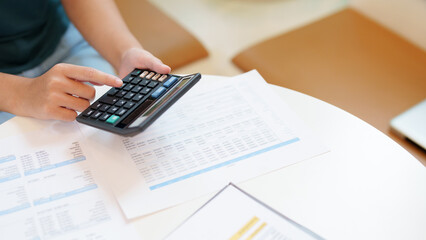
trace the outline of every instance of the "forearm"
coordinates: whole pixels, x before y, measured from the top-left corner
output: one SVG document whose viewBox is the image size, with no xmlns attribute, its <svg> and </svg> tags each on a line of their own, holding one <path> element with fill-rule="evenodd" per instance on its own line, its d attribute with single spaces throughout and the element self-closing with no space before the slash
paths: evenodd
<svg viewBox="0 0 426 240">
<path fill-rule="evenodd" d="M 113 0 L 62 0 L 63 5 L 70 19 L 79 30 L 87 41 L 108 61 L 112 64 L 115 69 L 119 69 L 122 57 L 125 51 L 131 48 L 141 48 L 140 44 L 128 29 L 119 12 Z"/>
</svg>

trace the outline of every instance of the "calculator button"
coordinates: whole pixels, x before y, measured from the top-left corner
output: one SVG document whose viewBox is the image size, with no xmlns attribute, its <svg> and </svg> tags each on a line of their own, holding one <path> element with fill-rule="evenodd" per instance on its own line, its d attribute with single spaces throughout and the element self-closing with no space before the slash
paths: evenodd
<svg viewBox="0 0 426 240">
<path fill-rule="evenodd" d="M 116 96 L 121 98 L 122 97 L 126 95 L 127 93 L 128 92 L 123 90 L 121 91 L 120 92 L 116 94 Z"/>
<path fill-rule="evenodd" d="M 139 77 L 135 77 L 131 82 L 132 84 L 137 85 L 142 79 Z"/>
<path fill-rule="evenodd" d="M 128 77 L 125 77 L 123 80 L 124 83 L 127 83 L 133 80 L 135 78 L 132 76 Z"/>
<path fill-rule="evenodd" d="M 118 121 L 120 117 L 115 115 L 111 115 L 106 121 L 108 123 L 113 124 L 117 121 Z"/>
<path fill-rule="evenodd" d="M 124 97 L 124 99 L 129 100 L 134 97 L 135 93 L 131 92 L 127 93 Z"/>
<path fill-rule="evenodd" d="M 151 81 L 148 85 L 148 87 L 153 88 L 158 84 L 157 82 L 153 81 Z"/>
<path fill-rule="evenodd" d="M 103 103 L 105 103 L 111 105 L 115 104 L 119 99 L 117 98 L 105 96 L 103 96 L 99 101 Z"/>
<path fill-rule="evenodd" d="M 102 106 L 99 110 L 103 112 L 107 111 L 109 109 L 110 105 L 105 104 L 103 105 Z"/>
<path fill-rule="evenodd" d="M 166 88 L 164 87 L 159 87 L 157 90 L 152 93 L 151 98 L 157 99 L 155 98 L 157 98 L 166 91 Z"/>
<path fill-rule="evenodd" d="M 140 73 L 140 77 L 143 78 L 150 72 L 147 71 L 143 71 L 141 75 Z"/>
<path fill-rule="evenodd" d="M 107 113 L 103 113 L 99 119 L 99 120 L 104 121 L 106 121 L 111 115 Z"/>
<path fill-rule="evenodd" d="M 140 93 L 146 95 L 151 91 L 151 88 L 147 87 L 146 87 L 143 89 L 142 90 Z"/>
<path fill-rule="evenodd" d="M 154 72 L 150 72 L 146 77 L 146 79 L 151 79 L 151 77 L 153 77 L 155 73 Z"/>
<path fill-rule="evenodd" d="M 94 109 L 98 109 L 103 105 L 100 103 L 96 103 L 92 105 L 91 108 Z"/>
<path fill-rule="evenodd" d="M 127 111 L 126 109 L 122 108 L 120 109 L 115 113 L 116 115 L 120 116 L 124 115 Z"/>
<path fill-rule="evenodd" d="M 121 108 L 119 110 L 115 112 L 115 115 L 120 116 L 124 115 L 127 111 L 127 109 Z"/>
<path fill-rule="evenodd" d="M 120 107 L 114 106 L 110 108 L 107 112 L 111 114 L 115 113 L 119 108 Z"/>
<path fill-rule="evenodd" d="M 120 100 L 114 105 L 120 107 L 124 105 L 125 103 L 126 105 L 126 101 L 124 100 Z"/>
<path fill-rule="evenodd" d="M 141 86 L 146 86 L 149 82 L 150 81 L 145 79 L 143 80 L 138 84 Z"/>
<path fill-rule="evenodd" d="M 91 118 L 95 119 L 99 118 L 102 114 L 103 113 L 98 111 L 96 112 L 90 116 Z"/>
<path fill-rule="evenodd" d="M 127 86 L 123 88 L 124 89 L 122 90 L 129 91 L 135 86 L 131 84 L 128 84 Z"/>
<path fill-rule="evenodd" d="M 120 90 L 114 88 L 110 89 L 107 93 L 107 95 L 112 96 L 113 96 Z"/>
<path fill-rule="evenodd" d="M 96 111 L 92 109 L 88 109 L 90 110 L 86 110 L 86 111 L 83 115 L 83 116 L 88 117 Z"/>
<path fill-rule="evenodd" d="M 168 75 L 164 75 L 166 74 L 162 75 L 159 79 L 160 82 L 162 82 L 166 79 Z"/>
<path fill-rule="evenodd" d="M 141 100 L 144 96 L 145 95 L 140 94 L 136 94 L 136 96 L 134 96 L 132 100 L 137 102 Z"/>
<path fill-rule="evenodd" d="M 156 74 L 151 78 L 154 80 L 156 80 L 162 75 L 158 73 Z"/>
<path fill-rule="evenodd" d="M 170 77 L 167 81 L 163 83 L 163 86 L 168 88 L 169 87 L 174 84 L 177 80 L 177 77 L 171 76 L 173 77 Z"/>
<path fill-rule="evenodd" d="M 133 76 L 137 76 L 137 75 L 141 74 L 142 70 L 136 69 L 130 74 Z"/>
<path fill-rule="evenodd" d="M 127 102 L 124 106 L 124 108 L 128 108 L 127 109 L 131 108 L 136 104 L 132 102 Z"/>
<path fill-rule="evenodd" d="M 135 93 L 139 92 L 144 88 L 141 86 L 135 86 L 132 90 L 132 92 L 136 92 Z"/>
</svg>

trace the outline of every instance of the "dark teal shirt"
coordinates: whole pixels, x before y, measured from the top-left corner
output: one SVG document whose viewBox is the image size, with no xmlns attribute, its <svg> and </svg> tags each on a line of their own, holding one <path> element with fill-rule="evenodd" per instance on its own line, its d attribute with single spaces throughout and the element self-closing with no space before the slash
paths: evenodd
<svg viewBox="0 0 426 240">
<path fill-rule="evenodd" d="M 62 36 L 68 27 L 69 21 L 59 0 L 0 0 L 0 72 L 7 73 L 16 74 L 34 67 L 40 64 L 50 55 L 51 55 L 57 46 Z"/>
</svg>

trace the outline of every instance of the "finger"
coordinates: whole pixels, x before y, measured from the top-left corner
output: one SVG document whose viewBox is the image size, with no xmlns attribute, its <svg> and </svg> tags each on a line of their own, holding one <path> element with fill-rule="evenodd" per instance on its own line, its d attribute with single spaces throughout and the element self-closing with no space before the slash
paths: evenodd
<svg viewBox="0 0 426 240">
<path fill-rule="evenodd" d="M 91 83 L 93 85 L 97 86 L 101 86 L 103 85 L 98 83 L 92 82 L 88 82 Z"/>
<path fill-rule="evenodd" d="M 73 96 L 66 94 L 65 94 L 60 97 L 60 106 L 63 107 L 80 112 L 82 112 L 90 106 L 90 102 L 86 99 L 81 98 Z"/>
<path fill-rule="evenodd" d="M 96 90 L 95 92 L 95 88 L 84 83 L 69 79 L 69 80 L 66 87 L 65 92 L 71 95 L 75 95 L 82 98 L 90 100 L 93 100 L 95 96 Z"/>
<path fill-rule="evenodd" d="M 54 119 L 60 120 L 63 121 L 73 121 L 76 119 L 77 115 L 76 111 L 62 107 L 58 107 L 57 111 L 56 109 L 56 115 L 55 113 Z"/>
<path fill-rule="evenodd" d="M 153 57 L 149 59 L 146 64 L 148 68 L 158 73 L 162 74 L 166 74 L 170 73 L 171 69 L 171 68 L 163 63 L 158 59 L 154 57 Z"/>
<path fill-rule="evenodd" d="M 115 76 L 108 74 L 102 72 L 93 68 L 68 64 L 59 64 L 63 74 L 68 77 L 78 81 L 91 82 L 103 85 L 107 85 L 115 87 L 120 87 L 122 84 L 122 80 Z"/>
</svg>

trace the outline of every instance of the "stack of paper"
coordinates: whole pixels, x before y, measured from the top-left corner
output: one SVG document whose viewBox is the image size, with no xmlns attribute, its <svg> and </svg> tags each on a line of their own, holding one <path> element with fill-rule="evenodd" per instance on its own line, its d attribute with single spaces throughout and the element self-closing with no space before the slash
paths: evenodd
<svg viewBox="0 0 426 240">
<path fill-rule="evenodd" d="M 232 183 L 222 190 L 202 207 L 165 239 L 170 240 L 178 240 L 182 239 L 189 240 L 196 240 L 200 239 L 207 240 L 225 239 L 234 240 L 238 240 L 242 239 L 249 240 L 286 240 L 290 239 L 305 240 L 317 240 L 323 238 L 274 210 L 268 206 L 244 192 L 234 185 Z"/>
<path fill-rule="evenodd" d="M 315 156 L 326 151 L 308 132 L 291 110 L 273 92 L 257 72 L 253 71 L 230 79 L 204 75 L 202 80 L 144 132 L 134 137 L 126 138 L 73 122 L 43 121 L 21 118 L 16 118 L 1 126 L 9 131 L 23 133 L 0 139 L 0 233 L 10 239 L 134 239 L 134 233 L 120 213 L 117 204 L 111 196 L 110 187 L 126 217 L 130 219 L 155 212 L 200 196 L 217 191 L 230 182 L 237 183 Z M 24 126 L 30 126 L 31 131 L 21 131 Z"/>
<path fill-rule="evenodd" d="M 208 193 L 216 192 L 230 182 L 240 182 L 289 165 L 325 152 L 325 148 L 312 138 L 295 115 L 271 89 L 255 70 L 230 79 L 206 76 L 143 133 L 131 138 L 125 138 L 85 126 L 81 128 L 93 152 L 108 178 L 121 207 L 128 218 L 133 218 L 151 213 L 172 206 Z"/>
<path fill-rule="evenodd" d="M 57 122 L 48 122 L 41 129 L 7 138 L 0 139 L 0 239 L 26 239 L 30 240 L 43 239 L 71 239 L 75 240 L 98 239 L 137 239 L 134 231 L 124 220 L 114 199 L 102 178 L 96 170 L 89 150 L 85 145 L 77 125 Z"/>
</svg>

